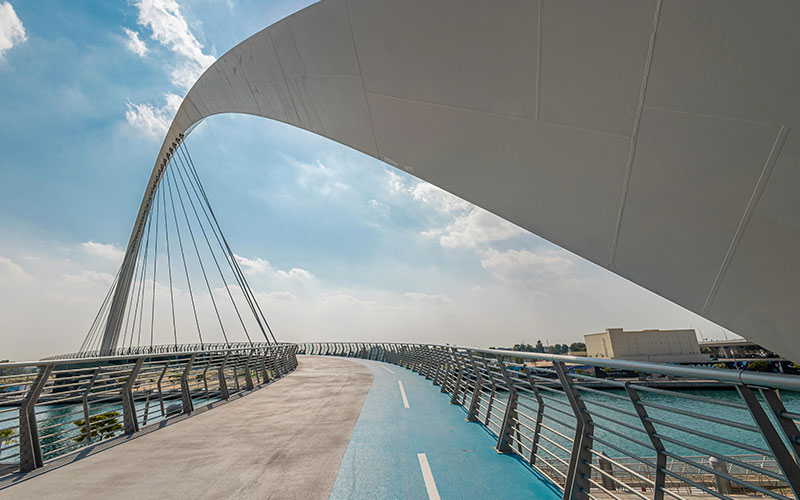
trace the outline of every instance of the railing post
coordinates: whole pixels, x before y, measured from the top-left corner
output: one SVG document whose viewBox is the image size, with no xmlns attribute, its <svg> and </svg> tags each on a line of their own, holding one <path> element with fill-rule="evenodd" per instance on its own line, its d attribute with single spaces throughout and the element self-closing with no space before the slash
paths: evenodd
<svg viewBox="0 0 800 500">
<path fill-rule="evenodd" d="M 762 389 L 761 393 L 770 408 L 773 415 L 780 426 L 787 441 L 791 444 L 795 457 L 796 461 L 800 460 L 800 433 L 794 421 L 784 415 L 787 410 L 784 406 L 779 393 L 773 389 Z"/>
<path fill-rule="evenodd" d="M 161 414 L 162 418 L 166 416 L 165 408 L 164 404 L 163 397 L 162 385 L 163 379 L 167 370 L 170 365 L 169 360 L 164 366 L 157 381 L 157 385 L 159 402 Z"/>
<path fill-rule="evenodd" d="M 779 433 L 772 424 L 766 412 L 758 400 L 750 387 L 742 385 L 738 385 L 737 390 L 747 405 L 750 412 L 766 443 L 773 454 L 778 465 L 796 497 L 800 499 L 800 469 L 789 451 L 784 444 Z"/>
<path fill-rule="evenodd" d="M 487 403 L 486 414 L 484 425 L 488 427 L 489 425 L 492 410 L 494 409 L 494 403 L 497 391 L 497 387 L 493 376 L 491 371 L 488 366 L 488 361 L 487 363 L 486 358 L 482 353 L 481 357 L 483 364 L 486 368 L 489 383 L 491 387 L 491 391 L 489 399 Z"/>
<path fill-rule="evenodd" d="M 452 364 L 450 361 L 450 355 L 449 348 L 441 348 L 440 364 L 441 364 L 443 376 L 440 382 L 440 393 L 447 393 L 447 385 L 451 378 L 451 374 Z"/>
<path fill-rule="evenodd" d="M 19 416 L 20 420 L 19 431 L 20 468 L 23 472 L 30 471 L 43 466 L 43 458 L 39 438 L 35 412 L 35 404 L 42 392 L 53 369 L 53 365 L 38 366 L 38 373 L 19 409 Z"/>
<path fill-rule="evenodd" d="M 457 372 L 457 376 L 455 382 L 453 391 L 451 395 L 450 404 L 458 404 L 458 398 L 460 394 L 463 375 L 465 370 L 458 358 L 459 358 L 457 351 L 453 350 L 451 353 L 451 358 L 455 365 L 455 369 Z"/>
<path fill-rule="evenodd" d="M 134 384 L 143 364 L 144 358 L 138 358 L 133 367 L 123 387 L 121 395 L 124 427 L 124 433 L 130 435 L 138 431 L 139 427 L 136 408 L 132 390 Z"/>
<path fill-rule="evenodd" d="M 196 354 L 192 354 L 189 359 L 180 379 L 181 387 L 182 407 L 183 413 L 190 414 L 193 410 L 193 403 L 189 386 L 189 382 L 188 378 L 193 365 L 196 358 Z"/>
<path fill-rule="evenodd" d="M 472 366 L 475 377 L 475 384 L 469 410 L 466 420 L 472 422 L 477 422 L 478 404 L 481 398 L 482 390 L 482 378 L 476 365 L 471 352 L 468 351 L 468 355 Z"/>
<path fill-rule="evenodd" d="M 230 352 L 226 352 L 225 356 L 218 370 L 219 388 L 221 398 L 226 400 L 229 399 L 229 393 L 226 380 L 224 371 L 225 367 L 230 355 Z"/>
<path fill-rule="evenodd" d="M 657 432 L 652 422 L 649 420 L 647 411 L 645 407 L 642 403 L 638 392 L 626 381 L 625 389 L 644 428 L 657 454 L 653 498 L 655 500 L 663 500 L 664 496 L 664 489 L 666 475 L 665 472 L 667 465 L 667 457 L 665 454 L 665 449 L 661 440 L 657 435 Z"/>
<path fill-rule="evenodd" d="M 502 425 L 498 438 L 496 449 L 499 453 L 510 453 L 514 451 L 510 445 L 509 441 L 509 437 L 512 432 L 518 432 L 518 426 L 514 424 L 517 417 L 517 391 L 507 371 L 507 369 L 501 358 L 498 355 L 497 360 L 500 367 L 505 382 L 508 389 L 508 397 Z"/>
<path fill-rule="evenodd" d="M 288 372 L 286 365 L 286 347 L 280 346 L 278 354 L 277 363 L 279 367 L 279 370 L 281 377 L 287 374 Z"/>
<path fill-rule="evenodd" d="M 85 389 L 82 398 L 82 403 L 84 414 L 86 437 L 87 442 L 92 443 L 92 437 L 90 421 L 90 417 L 88 405 L 88 397 L 91 390 L 100 372 L 100 368 L 96 368 L 93 372 L 91 377 Z"/>
<path fill-rule="evenodd" d="M 529 462 L 532 466 L 536 464 L 538 448 L 545 407 L 543 399 L 533 377 L 530 372 L 530 368 L 526 365 L 523 365 L 523 370 L 530 384 L 533 393 L 537 401 L 537 411 L 532 440 Z"/>
<path fill-rule="evenodd" d="M 434 362 L 432 353 L 432 349 L 428 346 L 423 346 L 421 350 L 423 363 L 421 373 L 426 380 L 431 380 L 434 378 L 430 375 L 433 369 Z"/>
<path fill-rule="evenodd" d="M 563 500 L 588 500 L 590 488 L 589 478 L 591 473 L 590 463 L 592 459 L 591 452 L 592 445 L 593 423 L 586 410 L 584 403 L 576 389 L 574 388 L 563 362 L 555 361 L 553 365 L 563 389 L 576 417 L 576 427 L 572 451 L 570 456 L 569 467 L 565 480 Z"/>
<path fill-rule="evenodd" d="M 434 366 L 434 371 L 432 381 L 434 385 L 441 385 L 441 375 L 443 370 L 445 366 L 442 360 L 441 351 L 439 347 L 435 346 L 431 347 Z"/>
<path fill-rule="evenodd" d="M 261 357 L 262 378 L 264 384 L 268 383 L 270 379 L 266 365 L 266 360 L 270 349 L 266 349 L 265 348 L 264 353 Z"/>
<path fill-rule="evenodd" d="M 251 350 L 248 356 L 246 363 L 245 380 L 246 378 L 245 385 L 245 390 L 253 390 L 254 386 L 251 373 L 251 365 L 250 365 L 253 355 L 253 350 Z"/>
</svg>

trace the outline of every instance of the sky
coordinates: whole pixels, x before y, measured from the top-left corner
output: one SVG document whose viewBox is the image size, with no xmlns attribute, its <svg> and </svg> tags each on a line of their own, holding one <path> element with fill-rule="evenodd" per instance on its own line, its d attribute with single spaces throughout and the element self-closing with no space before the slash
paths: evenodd
<svg viewBox="0 0 800 500">
<path fill-rule="evenodd" d="M 211 116 L 192 132 L 186 142 L 221 224 L 279 341 L 379 341 L 446 343 L 470 346 L 507 346 L 521 342 L 570 343 L 606 328 L 696 328 L 701 337 L 722 338 L 731 332 L 452 195 L 377 160 L 309 132 L 263 118 L 235 115 Z M 31 359 L 78 350 L 119 266 L 144 189 L 164 133 L 185 92 L 210 64 L 240 41 L 312 2 L 284 0 L 86 0 L 0 0 L 0 349 L 0 359 Z"/>
</svg>

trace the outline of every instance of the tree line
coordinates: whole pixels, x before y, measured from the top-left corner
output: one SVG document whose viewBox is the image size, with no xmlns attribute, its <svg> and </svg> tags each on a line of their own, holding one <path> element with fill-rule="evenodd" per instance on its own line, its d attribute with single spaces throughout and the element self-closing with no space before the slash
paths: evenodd
<svg viewBox="0 0 800 500">
<path fill-rule="evenodd" d="M 576 352 L 586 351 L 585 343 L 581 342 L 574 342 L 568 345 L 564 344 L 544 345 L 541 340 L 537 340 L 535 345 L 519 343 L 514 345 L 512 348 L 500 348 L 500 349 L 517 351 L 522 352 L 545 353 L 550 354 L 567 354 L 571 351 Z"/>
</svg>

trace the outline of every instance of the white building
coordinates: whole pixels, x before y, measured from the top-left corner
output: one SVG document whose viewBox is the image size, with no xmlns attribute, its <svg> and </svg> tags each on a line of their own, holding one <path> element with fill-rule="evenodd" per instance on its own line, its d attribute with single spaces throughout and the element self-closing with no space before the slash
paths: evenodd
<svg viewBox="0 0 800 500">
<path fill-rule="evenodd" d="M 584 335 L 588 357 L 608 358 L 641 361 L 684 363 L 710 362 L 710 355 L 701 353 L 695 330 L 691 329 L 677 330 L 659 330 L 625 331 L 620 328 L 608 328 L 605 332 Z"/>
</svg>

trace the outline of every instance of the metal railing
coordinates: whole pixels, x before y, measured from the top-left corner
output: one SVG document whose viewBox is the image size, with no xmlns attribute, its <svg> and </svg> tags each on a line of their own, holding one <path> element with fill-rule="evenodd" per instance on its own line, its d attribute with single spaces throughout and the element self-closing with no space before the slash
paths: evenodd
<svg viewBox="0 0 800 500">
<path fill-rule="evenodd" d="M 797 497 L 800 487 L 800 471 L 797 462 L 800 457 L 800 377 L 650 363 L 434 345 L 370 343 L 301 343 L 297 353 L 356 357 L 393 363 L 417 372 L 450 395 L 450 402 L 464 407 L 468 421 L 481 423 L 497 437 L 496 451 L 515 454 L 562 488 L 564 500 L 607 499 L 654 499 L 731 498 L 744 494 L 784 500 Z M 703 381 L 702 390 L 685 390 L 686 380 Z M 709 393 L 708 380 L 718 385 Z M 670 390 L 672 382 L 682 390 Z"/>
<path fill-rule="evenodd" d="M 129 435 L 174 415 L 191 414 L 196 408 L 230 398 L 233 394 L 258 388 L 293 371 L 297 367 L 296 344 L 248 345 L 243 347 L 197 350 L 188 349 L 177 352 L 136 354 L 83 358 L 1 363 L 0 390 L 0 477 L 19 471 L 28 471 L 41 467 L 50 460 L 119 435 Z"/>
<path fill-rule="evenodd" d="M 125 347 L 121 347 L 116 349 L 108 355 L 113 356 L 129 356 L 146 354 L 178 353 L 208 351 L 219 351 L 229 349 L 239 349 L 266 348 L 278 344 L 263 342 L 233 342 L 231 343 L 206 343 L 202 344 L 198 343 L 182 344 L 146 345 Z M 54 360 L 87 358 L 96 358 L 104 355 L 98 350 L 62 354 L 45 358 L 45 360 Z"/>
</svg>

